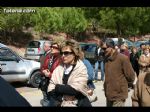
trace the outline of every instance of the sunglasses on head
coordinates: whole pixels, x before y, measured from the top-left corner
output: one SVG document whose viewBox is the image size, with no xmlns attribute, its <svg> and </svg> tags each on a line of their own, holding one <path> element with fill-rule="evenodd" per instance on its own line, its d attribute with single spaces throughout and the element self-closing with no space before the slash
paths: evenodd
<svg viewBox="0 0 150 112">
<path fill-rule="evenodd" d="M 51 46 L 51 48 L 55 49 L 59 49 L 59 48 L 55 46 Z"/>
<path fill-rule="evenodd" d="M 73 52 L 65 51 L 60 53 L 62 54 L 60 55 L 66 55 L 64 56 L 68 55 L 73 54 Z"/>
</svg>

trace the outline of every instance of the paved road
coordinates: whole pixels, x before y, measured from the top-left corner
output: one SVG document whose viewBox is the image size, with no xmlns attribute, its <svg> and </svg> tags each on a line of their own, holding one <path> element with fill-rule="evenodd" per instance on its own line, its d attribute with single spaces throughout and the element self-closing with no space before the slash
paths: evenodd
<svg viewBox="0 0 150 112">
<path fill-rule="evenodd" d="M 19 93 L 27 99 L 32 106 L 40 106 L 41 108 L 40 101 L 42 99 L 42 95 L 41 91 L 36 88 L 28 89 L 26 88 L 28 87 L 25 87 L 21 89 L 25 89 L 28 91 L 24 91 L 18 88 L 17 87 L 17 91 L 19 91 Z M 98 100 L 92 103 L 93 107 L 106 107 L 106 99 L 104 95 L 103 87 L 103 83 L 99 81 L 96 83 L 95 84 L 96 87 L 95 92 L 98 98 Z M 129 96 L 127 100 L 126 99 L 126 104 L 124 105 L 128 106 L 131 106 L 131 95 L 133 91 L 132 89 L 129 93 Z"/>
</svg>

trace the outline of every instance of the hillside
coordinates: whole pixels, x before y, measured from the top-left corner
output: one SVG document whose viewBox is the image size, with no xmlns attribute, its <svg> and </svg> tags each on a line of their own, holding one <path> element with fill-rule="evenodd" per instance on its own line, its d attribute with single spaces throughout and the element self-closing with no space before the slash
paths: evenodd
<svg viewBox="0 0 150 112">
<path fill-rule="evenodd" d="M 24 57 L 25 51 L 25 47 L 21 47 L 21 48 L 10 45 L 7 46 L 10 48 L 18 54 L 23 57 Z"/>
</svg>

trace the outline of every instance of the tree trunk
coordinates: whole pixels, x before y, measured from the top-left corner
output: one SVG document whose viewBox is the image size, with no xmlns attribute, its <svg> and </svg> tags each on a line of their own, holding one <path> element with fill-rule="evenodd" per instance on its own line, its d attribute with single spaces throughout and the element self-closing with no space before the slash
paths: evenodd
<svg viewBox="0 0 150 112">
<path fill-rule="evenodd" d="M 121 28 L 119 22 L 116 22 L 116 26 L 117 32 L 118 37 L 121 36 Z"/>
</svg>

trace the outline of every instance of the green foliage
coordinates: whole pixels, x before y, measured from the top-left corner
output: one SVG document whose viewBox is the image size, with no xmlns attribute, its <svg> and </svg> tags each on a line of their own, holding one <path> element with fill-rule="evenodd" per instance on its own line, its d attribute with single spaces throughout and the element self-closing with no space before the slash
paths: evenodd
<svg viewBox="0 0 150 112">
<path fill-rule="evenodd" d="M 75 9 L 77 8 L 64 8 L 62 11 L 63 26 L 62 29 L 63 31 L 69 33 L 73 34 L 77 32 L 80 32 L 85 30 L 87 26 L 87 22 L 84 16 L 84 15 L 83 11 L 79 8 Z"/>
<path fill-rule="evenodd" d="M 93 28 L 94 27 L 97 28 L 106 29 L 110 31 L 115 32 L 119 35 L 122 36 L 136 35 L 140 35 L 145 34 L 150 32 L 150 8 L 148 7 L 18 7 L 4 7 L 7 9 L 11 8 L 12 9 L 34 9 L 35 11 L 36 12 L 26 13 L 1 13 L 0 16 L 0 30 L 4 30 L 12 32 L 14 31 L 18 31 L 22 30 L 23 27 L 28 27 L 32 26 L 35 30 L 41 33 L 65 32 L 74 36 L 76 36 L 77 33 L 85 31 L 91 24 Z"/>
<path fill-rule="evenodd" d="M 118 35 L 138 35 L 143 34 L 150 31 L 150 30 L 142 30 L 143 28 L 147 28 L 147 27 L 149 23 L 149 13 L 150 15 L 148 8 L 138 7 L 126 7 L 120 8 L 116 7 L 118 8 L 104 8 L 104 9 L 99 11 L 100 17 L 101 17 L 100 24 L 102 26 L 109 29 L 115 29 L 117 31 Z M 145 24 L 146 23 L 148 24 Z M 144 32 L 145 31 L 147 32 Z"/>
</svg>

